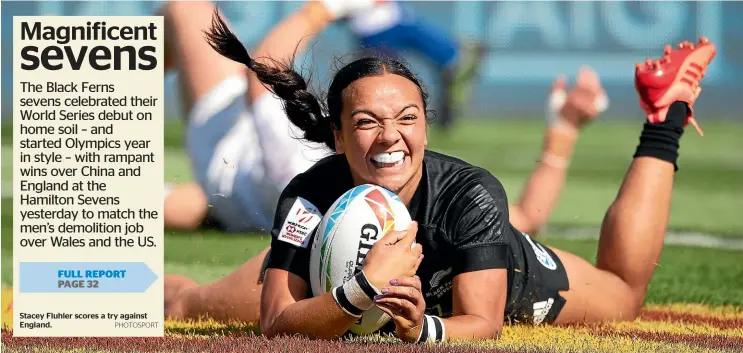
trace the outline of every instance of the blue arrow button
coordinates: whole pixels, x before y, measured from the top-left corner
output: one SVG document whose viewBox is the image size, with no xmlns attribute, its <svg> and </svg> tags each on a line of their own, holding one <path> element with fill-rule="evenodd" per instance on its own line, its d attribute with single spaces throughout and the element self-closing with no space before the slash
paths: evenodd
<svg viewBox="0 0 743 353">
<path fill-rule="evenodd" d="M 159 278 L 144 262 L 20 262 L 20 292 L 25 293 L 143 293 Z"/>
</svg>

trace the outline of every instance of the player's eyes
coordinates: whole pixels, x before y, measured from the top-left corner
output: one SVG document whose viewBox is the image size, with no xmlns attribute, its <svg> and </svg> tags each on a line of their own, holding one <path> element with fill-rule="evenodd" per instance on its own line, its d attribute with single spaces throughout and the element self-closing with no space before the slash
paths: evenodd
<svg viewBox="0 0 743 353">
<path fill-rule="evenodd" d="M 355 122 L 355 127 L 361 129 L 369 129 L 374 128 L 380 126 L 380 123 L 375 120 L 367 118 L 361 118 Z M 398 121 L 403 124 L 408 125 L 415 123 L 418 118 L 415 114 L 409 114 L 399 118 Z"/>
<path fill-rule="evenodd" d="M 361 119 L 356 122 L 355 126 L 359 128 L 367 128 L 374 127 L 376 124 L 377 126 L 376 122 L 370 119 Z"/>
</svg>

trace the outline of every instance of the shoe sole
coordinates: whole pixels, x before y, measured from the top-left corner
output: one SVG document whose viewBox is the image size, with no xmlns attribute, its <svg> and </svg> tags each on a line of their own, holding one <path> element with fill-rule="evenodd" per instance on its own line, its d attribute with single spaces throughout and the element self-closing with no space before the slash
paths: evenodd
<svg viewBox="0 0 743 353">
<path fill-rule="evenodd" d="M 708 41 L 708 42 L 696 45 L 690 54 L 686 56 L 683 62 L 679 68 L 675 77 L 671 84 L 669 84 L 664 94 L 655 101 L 658 102 L 663 102 L 668 100 L 672 94 L 676 94 L 680 90 L 686 90 L 687 86 L 692 88 L 692 97 L 688 100 L 693 101 L 697 98 L 701 91 L 700 83 L 704 76 L 709 65 L 716 54 L 716 48 L 713 43 Z M 666 117 L 659 114 L 650 114 L 647 120 L 651 123 L 660 123 L 664 121 Z M 700 134 L 704 135 L 694 116 L 690 116 L 687 120 L 687 123 L 691 123 Z M 652 104 L 655 109 L 660 108 L 656 104 Z M 685 87 L 677 89 L 673 87 L 684 86 Z"/>
<path fill-rule="evenodd" d="M 656 101 L 663 101 L 669 99 L 668 95 L 673 91 L 673 87 L 684 84 L 690 86 L 693 90 L 697 89 L 706 72 L 708 66 L 716 53 L 716 48 L 710 43 L 706 43 L 695 48 L 692 53 L 687 56 L 682 64 L 679 68 L 673 82 L 668 87 L 665 93 Z"/>
</svg>

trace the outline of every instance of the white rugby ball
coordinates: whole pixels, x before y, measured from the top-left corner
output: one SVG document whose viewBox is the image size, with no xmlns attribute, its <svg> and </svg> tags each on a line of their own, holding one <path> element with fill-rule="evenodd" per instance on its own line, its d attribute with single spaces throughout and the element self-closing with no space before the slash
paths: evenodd
<svg viewBox="0 0 743 353">
<path fill-rule="evenodd" d="M 392 230 L 401 231 L 407 229 L 412 220 L 406 206 L 398 196 L 383 187 L 369 184 L 365 184 L 352 188 L 337 199 L 324 215 L 314 235 L 310 259 L 310 279 L 313 296 L 319 296 L 344 283 L 361 270 L 365 257 L 373 245 L 386 234 Z M 375 306 L 363 313 L 363 317 L 351 326 L 350 331 L 360 335 L 373 333 L 389 321 L 390 317 Z"/>
</svg>

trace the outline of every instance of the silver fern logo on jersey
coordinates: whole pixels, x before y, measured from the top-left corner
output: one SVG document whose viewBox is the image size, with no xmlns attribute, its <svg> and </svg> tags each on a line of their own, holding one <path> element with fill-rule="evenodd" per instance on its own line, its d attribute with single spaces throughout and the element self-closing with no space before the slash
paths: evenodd
<svg viewBox="0 0 743 353">
<path fill-rule="evenodd" d="M 452 267 L 447 268 L 449 269 L 439 271 L 435 273 L 434 274 L 431 279 L 429 284 L 430 284 L 431 289 L 432 288 L 438 287 L 440 283 L 443 278 L 451 273 L 452 269 Z"/>
<path fill-rule="evenodd" d="M 430 287 L 429 291 L 425 293 L 425 297 L 430 297 L 435 296 L 436 298 L 440 298 L 446 293 L 450 291 L 452 287 L 452 281 L 444 280 L 452 271 L 452 267 L 435 272 L 432 276 L 429 282 Z"/>
</svg>

